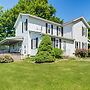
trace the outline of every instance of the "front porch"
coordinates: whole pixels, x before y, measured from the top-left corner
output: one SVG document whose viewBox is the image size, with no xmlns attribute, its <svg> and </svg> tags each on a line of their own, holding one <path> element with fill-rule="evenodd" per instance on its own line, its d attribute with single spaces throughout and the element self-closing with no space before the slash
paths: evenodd
<svg viewBox="0 0 90 90">
<path fill-rule="evenodd" d="M 23 38 L 19 37 L 9 37 L 11 38 L 7 38 L 1 41 L 0 44 L 1 48 L 0 49 L 0 55 L 8 55 L 13 56 L 11 57 L 15 60 L 19 60 L 22 59 L 21 50 L 22 46 Z"/>
</svg>

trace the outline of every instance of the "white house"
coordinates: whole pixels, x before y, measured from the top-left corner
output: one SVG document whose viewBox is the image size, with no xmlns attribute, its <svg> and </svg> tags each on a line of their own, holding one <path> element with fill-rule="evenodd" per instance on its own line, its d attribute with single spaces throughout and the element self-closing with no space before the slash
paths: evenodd
<svg viewBox="0 0 90 90">
<path fill-rule="evenodd" d="M 75 50 L 77 48 L 83 48 L 88 49 L 88 28 L 90 28 L 89 24 L 87 22 L 84 18 L 85 17 L 81 17 L 69 22 L 63 24 L 59 24 L 48 20 L 43 19 L 39 17 L 33 16 L 29 14 L 19 14 L 19 15 L 14 26 L 15 30 L 15 37 L 11 37 L 7 38 L 6 39 L 1 41 L 0 44 L 3 45 L 9 45 L 9 52 L 12 53 L 18 53 L 23 57 L 25 57 L 29 55 L 29 56 L 33 56 L 36 55 L 39 45 L 42 40 L 42 36 L 46 34 L 48 34 L 51 38 L 53 46 L 53 47 L 62 48 L 60 49 L 64 50 L 64 55 L 69 56 L 74 56 Z"/>
</svg>

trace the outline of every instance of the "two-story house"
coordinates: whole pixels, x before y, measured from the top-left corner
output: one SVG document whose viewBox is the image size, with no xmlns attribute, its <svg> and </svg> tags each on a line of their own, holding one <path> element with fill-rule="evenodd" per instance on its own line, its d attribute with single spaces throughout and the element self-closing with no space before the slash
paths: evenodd
<svg viewBox="0 0 90 90">
<path fill-rule="evenodd" d="M 88 28 L 90 28 L 89 24 L 87 22 L 83 17 L 78 18 L 74 20 L 63 24 L 59 24 L 45 19 L 43 19 L 39 17 L 33 16 L 29 14 L 19 14 L 19 15 L 14 26 L 15 30 L 15 37 L 11 37 L 7 38 L 6 39 L 1 41 L 0 44 L 3 45 L 8 45 L 9 47 L 9 52 L 12 53 L 20 53 L 22 57 L 26 57 L 27 55 L 31 56 L 35 56 L 38 50 L 39 45 L 42 40 L 42 36 L 46 34 L 48 34 L 51 38 L 53 47 L 60 48 L 64 51 L 64 55 L 69 56 L 74 56 L 75 50 L 77 48 L 82 48 L 80 49 L 84 48 L 87 49 L 88 47 Z"/>
</svg>

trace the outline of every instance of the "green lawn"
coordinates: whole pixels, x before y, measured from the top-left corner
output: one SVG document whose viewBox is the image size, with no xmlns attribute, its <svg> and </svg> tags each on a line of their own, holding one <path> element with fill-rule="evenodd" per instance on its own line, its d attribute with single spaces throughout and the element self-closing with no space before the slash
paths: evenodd
<svg viewBox="0 0 90 90">
<path fill-rule="evenodd" d="M 47 64 L 36 64 L 24 61 L 20 62 L 16 62 L 8 64 L 0 64 L 0 90 L 90 90 L 90 62 L 88 61 L 61 61 L 57 63 Z"/>
</svg>

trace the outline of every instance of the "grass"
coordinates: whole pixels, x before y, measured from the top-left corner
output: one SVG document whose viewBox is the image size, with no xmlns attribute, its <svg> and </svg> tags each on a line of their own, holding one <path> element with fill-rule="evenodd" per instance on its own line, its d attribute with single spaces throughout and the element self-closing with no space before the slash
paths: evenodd
<svg viewBox="0 0 90 90">
<path fill-rule="evenodd" d="M 90 90 L 90 62 L 88 61 L 75 61 L 69 60 L 71 61 L 61 61 L 57 63 L 47 64 L 37 64 L 31 63 L 27 61 L 16 62 L 8 64 L 0 64 L 0 90 Z"/>
</svg>

